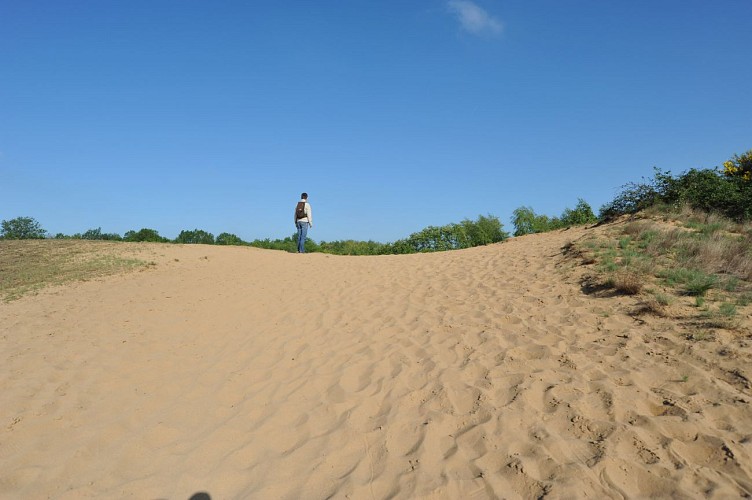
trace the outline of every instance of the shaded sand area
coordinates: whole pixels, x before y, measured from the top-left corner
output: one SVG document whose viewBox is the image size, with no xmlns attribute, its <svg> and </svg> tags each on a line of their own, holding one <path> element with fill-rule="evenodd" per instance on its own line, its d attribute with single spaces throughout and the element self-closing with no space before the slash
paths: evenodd
<svg viewBox="0 0 752 500">
<path fill-rule="evenodd" d="M 579 283 L 583 269 L 563 255 L 562 247 L 587 231 L 580 229 L 519 238 L 493 246 L 436 254 L 372 257 L 303 256 L 241 247 L 152 245 L 154 265 L 144 271 L 59 287 L 0 306 L 0 498 L 187 498 L 200 490 L 216 498 L 557 498 L 738 497 L 752 494 L 752 415 L 747 372 L 750 358 L 746 340 L 731 332 L 712 342 L 690 344 L 667 319 L 632 316 L 638 299 L 631 297 L 596 298 L 584 294 Z"/>
</svg>

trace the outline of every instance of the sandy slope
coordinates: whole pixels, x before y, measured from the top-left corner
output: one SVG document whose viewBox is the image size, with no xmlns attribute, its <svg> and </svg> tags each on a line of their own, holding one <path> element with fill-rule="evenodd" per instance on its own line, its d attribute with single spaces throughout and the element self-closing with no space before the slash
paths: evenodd
<svg viewBox="0 0 752 500">
<path fill-rule="evenodd" d="M 573 265 L 562 256 L 561 246 L 585 233 L 576 230 L 520 238 L 488 247 L 439 254 L 374 257 L 303 256 L 245 248 L 154 245 L 157 267 L 143 272 L 68 286 L 0 306 L 0 498 L 186 498 L 202 490 L 217 498 L 534 498 L 548 494 L 552 498 L 736 497 L 752 493 L 752 418 L 749 389 L 722 375 L 728 373 L 689 348 L 670 323 L 630 317 L 634 298 L 599 299 L 582 294 Z"/>
</svg>

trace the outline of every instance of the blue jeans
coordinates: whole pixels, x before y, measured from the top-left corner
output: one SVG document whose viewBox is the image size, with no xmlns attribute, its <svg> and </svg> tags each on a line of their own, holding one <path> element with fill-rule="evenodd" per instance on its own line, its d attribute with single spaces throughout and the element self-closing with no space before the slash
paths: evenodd
<svg viewBox="0 0 752 500">
<path fill-rule="evenodd" d="M 309 226 L 309 222 L 296 222 L 297 232 L 297 245 L 298 253 L 305 253 L 305 248 L 304 248 L 307 235 L 307 231 Z"/>
</svg>

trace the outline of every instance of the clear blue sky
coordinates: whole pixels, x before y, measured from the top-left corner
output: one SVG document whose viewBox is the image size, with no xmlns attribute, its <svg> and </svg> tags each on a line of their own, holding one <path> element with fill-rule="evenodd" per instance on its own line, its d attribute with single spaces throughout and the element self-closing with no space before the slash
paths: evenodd
<svg viewBox="0 0 752 500">
<path fill-rule="evenodd" d="M 525 204 L 541 214 L 558 215 L 582 197 L 597 211 L 623 184 L 652 175 L 654 166 L 679 173 L 693 167 L 713 167 L 752 147 L 752 0 L 509 1 L 385 0 L 211 1 L 207 0 L 43 1 L 0 0 L 0 220 L 31 215 L 50 232 L 71 234 L 93 228 L 120 233 L 147 227 L 173 239 L 184 228 L 233 233 L 247 240 L 293 234 L 293 208 L 301 191 L 309 192 L 316 222 L 309 236 L 319 241 L 345 239 L 392 241 L 430 225 L 440 225 L 487 213 L 498 216 L 509 230 L 512 210 Z"/>
</svg>

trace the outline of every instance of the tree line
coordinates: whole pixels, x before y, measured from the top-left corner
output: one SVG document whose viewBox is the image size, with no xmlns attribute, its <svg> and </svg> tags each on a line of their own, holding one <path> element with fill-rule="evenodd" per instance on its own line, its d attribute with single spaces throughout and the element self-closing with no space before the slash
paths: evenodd
<svg viewBox="0 0 752 500">
<path fill-rule="evenodd" d="M 509 237 L 498 217 L 480 215 L 475 221 L 467 220 L 438 227 L 430 226 L 403 239 L 388 243 L 369 241 L 344 240 L 327 242 L 308 239 L 306 247 L 307 251 L 346 255 L 373 255 L 396 254 L 439 251 L 466 248 L 503 241 Z M 212 233 L 200 229 L 184 230 L 174 239 L 163 237 L 155 229 L 145 228 L 129 231 L 122 235 L 102 232 L 101 227 L 70 235 L 59 233 L 52 238 L 57 239 L 102 240 L 111 241 L 222 245 L 241 245 L 292 252 L 297 252 L 297 234 L 281 239 L 258 239 L 248 242 L 233 234 L 224 232 L 215 237 Z M 41 239 L 50 237 L 37 220 L 30 217 L 19 217 L 14 219 L 2 221 L 1 239 Z"/>
<path fill-rule="evenodd" d="M 752 150 L 740 155 L 736 155 L 723 164 L 723 168 L 691 169 L 675 176 L 656 168 L 654 178 L 625 184 L 613 200 L 602 206 L 597 217 L 587 202 L 580 198 L 573 209 L 566 208 L 560 216 L 537 215 L 531 206 L 523 206 L 515 209 L 511 218 L 515 236 L 537 233 L 608 220 L 658 205 L 673 207 L 684 205 L 707 212 L 715 212 L 734 220 L 743 221 L 752 219 Z M 442 251 L 467 248 L 501 242 L 509 237 L 498 217 L 489 215 L 440 226 L 429 226 L 403 239 L 387 243 L 371 241 L 342 240 L 327 242 L 307 239 L 306 251 L 346 255 L 379 255 Z M 233 234 L 224 232 L 215 237 L 212 233 L 200 229 L 184 230 L 173 240 L 163 237 L 154 229 L 145 228 L 129 231 L 122 235 L 102 232 L 101 227 L 72 235 L 56 234 L 55 239 L 103 240 L 133 242 L 154 242 L 188 244 L 240 245 L 297 252 L 296 234 L 280 239 L 258 239 L 248 242 Z M 0 229 L 0 239 L 37 239 L 51 237 L 33 217 L 18 217 L 10 220 L 3 220 Z"/>
</svg>

